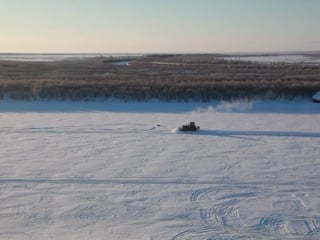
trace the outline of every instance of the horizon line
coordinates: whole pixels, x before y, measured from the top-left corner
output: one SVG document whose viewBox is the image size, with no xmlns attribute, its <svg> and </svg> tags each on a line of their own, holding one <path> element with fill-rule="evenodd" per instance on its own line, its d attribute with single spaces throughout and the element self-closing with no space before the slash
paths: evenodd
<svg viewBox="0 0 320 240">
<path fill-rule="evenodd" d="M 294 50 L 290 51 L 286 50 L 281 50 L 275 51 L 271 50 L 269 51 L 174 51 L 152 52 L 1 52 L 0 50 L 0 55 L 150 55 L 157 54 L 155 55 L 177 54 L 320 54 L 320 50 Z"/>
</svg>

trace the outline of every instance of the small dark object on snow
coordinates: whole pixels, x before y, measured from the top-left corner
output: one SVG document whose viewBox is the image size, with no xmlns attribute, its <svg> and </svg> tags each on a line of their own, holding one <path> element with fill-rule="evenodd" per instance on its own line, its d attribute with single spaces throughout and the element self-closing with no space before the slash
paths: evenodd
<svg viewBox="0 0 320 240">
<path fill-rule="evenodd" d="M 190 122 L 189 124 L 181 125 L 183 126 L 179 127 L 179 130 L 182 131 L 196 131 L 200 130 L 200 127 L 195 125 L 195 122 Z"/>
</svg>

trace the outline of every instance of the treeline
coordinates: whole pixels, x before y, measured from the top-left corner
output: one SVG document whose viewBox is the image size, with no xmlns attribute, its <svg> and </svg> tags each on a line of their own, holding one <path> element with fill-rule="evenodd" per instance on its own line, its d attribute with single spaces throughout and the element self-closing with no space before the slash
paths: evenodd
<svg viewBox="0 0 320 240">
<path fill-rule="evenodd" d="M 44 62 L 20 62 L 0 61 L 0 98 L 35 100 L 40 99 L 69 100 L 80 101 L 115 98 L 127 100 L 145 101 L 155 99 L 166 101 L 174 100 L 181 101 L 195 100 L 200 101 L 207 101 L 215 99 L 260 98 L 284 98 L 309 97 L 320 90 L 320 66 L 314 65 L 276 63 L 272 64 L 266 64 L 238 61 L 228 61 L 220 59 L 215 55 L 154 55 L 127 59 L 130 62 L 128 66 L 117 65 L 113 63 L 114 59 L 98 58 L 74 61 Z"/>
</svg>

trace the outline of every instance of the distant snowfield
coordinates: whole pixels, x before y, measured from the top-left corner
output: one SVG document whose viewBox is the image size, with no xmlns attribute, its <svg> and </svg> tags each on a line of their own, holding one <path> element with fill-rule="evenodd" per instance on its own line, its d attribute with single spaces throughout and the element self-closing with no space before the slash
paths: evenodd
<svg viewBox="0 0 320 240">
<path fill-rule="evenodd" d="M 291 63 L 295 63 L 316 64 L 320 64 L 320 56 L 315 54 L 279 54 L 271 55 L 273 54 L 268 54 L 266 55 L 261 55 L 241 56 L 242 55 L 237 56 L 223 57 L 223 59 L 230 60 L 236 60 L 249 61 L 265 63 L 280 62 Z"/>
<path fill-rule="evenodd" d="M 129 61 L 125 61 L 121 60 L 122 61 L 116 61 L 112 62 L 113 64 L 118 65 L 129 66 L 130 65 Z"/>
<path fill-rule="evenodd" d="M 35 62 L 48 62 L 57 61 L 76 60 L 89 58 L 100 57 L 108 57 L 119 58 L 124 57 L 143 56 L 140 54 L 10 54 L 0 53 L 0 60 L 11 61 Z"/>
<path fill-rule="evenodd" d="M 0 101 L 0 164 L 0 239 L 175 239 L 320 239 L 320 104 L 302 101 L 282 102 L 185 103 L 102 103 L 24 102 Z M 192 119 L 202 128 L 199 133 L 179 133 L 171 130 Z"/>
</svg>

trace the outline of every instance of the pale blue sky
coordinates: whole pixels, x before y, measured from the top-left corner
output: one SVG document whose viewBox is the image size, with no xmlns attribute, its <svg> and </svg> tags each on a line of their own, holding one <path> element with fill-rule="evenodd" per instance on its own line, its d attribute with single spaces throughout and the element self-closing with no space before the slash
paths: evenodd
<svg viewBox="0 0 320 240">
<path fill-rule="evenodd" d="M 85 52 L 93 53 L 97 52 L 110 53 L 191 52 L 219 52 L 229 51 L 233 52 L 250 51 L 289 51 L 320 50 L 320 0 L 0 0 L 0 52 Z"/>
</svg>

